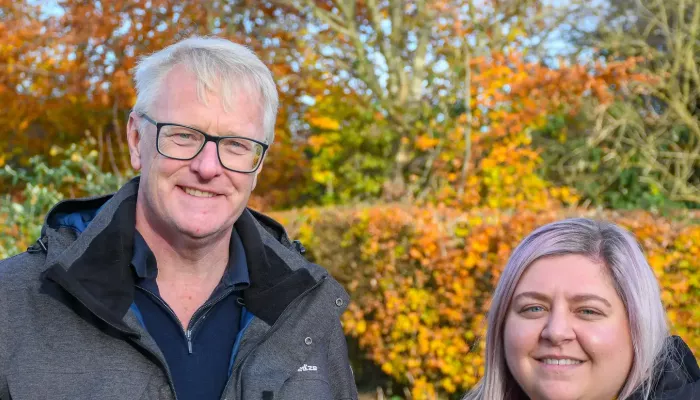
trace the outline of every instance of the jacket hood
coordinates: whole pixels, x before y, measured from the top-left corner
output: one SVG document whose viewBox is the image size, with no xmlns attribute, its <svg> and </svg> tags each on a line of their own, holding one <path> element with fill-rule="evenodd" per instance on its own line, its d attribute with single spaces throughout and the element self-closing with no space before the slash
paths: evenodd
<svg viewBox="0 0 700 400">
<path fill-rule="evenodd" d="M 34 247 L 34 251 L 43 249 L 46 253 L 44 277 L 60 285 L 101 319 L 122 330 L 121 321 L 133 301 L 134 293 L 134 274 L 130 265 L 133 252 L 133 241 L 135 229 L 135 214 L 139 180 L 138 176 L 126 184 L 117 192 L 111 195 L 59 202 L 47 215 L 41 238 Z M 249 311 L 269 324 L 273 324 L 288 304 L 303 292 L 328 276 L 324 269 L 307 261 L 295 247 L 280 224 L 265 215 L 246 209 L 234 224 L 244 246 L 252 285 L 244 291 L 244 300 Z M 347 293 L 335 282 L 343 298 L 347 298 Z"/>
<path fill-rule="evenodd" d="M 678 336 L 671 336 L 667 339 L 665 355 L 665 359 L 657 370 L 653 379 L 651 400 L 693 400 L 700 399 L 700 368 L 692 352 L 685 342 Z M 640 400 L 644 399 L 641 393 L 635 393 L 629 400 Z"/>
</svg>

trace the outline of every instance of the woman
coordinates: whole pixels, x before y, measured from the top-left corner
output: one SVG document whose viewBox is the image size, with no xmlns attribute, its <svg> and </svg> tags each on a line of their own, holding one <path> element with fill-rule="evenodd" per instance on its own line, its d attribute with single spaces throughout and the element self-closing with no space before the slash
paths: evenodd
<svg viewBox="0 0 700 400">
<path fill-rule="evenodd" d="M 571 219 L 549 224 L 534 231 L 515 249 L 497 285 L 489 312 L 486 342 L 485 375 L 479 384 L 465 397 L 469 400 L 613 400 L 700 399 L 700 370 L 689 348 L 679 337 L 670 337 L 656 279 L 644 257 L 639 245 L 631 234 L 614 224 L 583 219 Z"/>
</svg>

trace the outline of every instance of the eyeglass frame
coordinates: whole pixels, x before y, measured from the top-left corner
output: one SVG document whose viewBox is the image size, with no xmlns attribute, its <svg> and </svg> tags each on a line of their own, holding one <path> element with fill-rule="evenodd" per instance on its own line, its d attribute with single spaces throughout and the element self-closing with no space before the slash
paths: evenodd
<svg viewBox="0 0 700 400">
<path fill-rule="evenodd" d="M 221 166 L 227 170 L 240 173 L 251 174 L 257 171 L 262 164 L 262 161 L 269 147 L 268 144 L 254 139 L 242 136 L 213 136 L 199 129 L 186 125 L 174 123 L 164 123 L 156 121 L 145 113 L 138 113 L 139 117 L 144 119 L 156 127 L 156 148 L 159 154 L 167 158 L 182 161 L 188 161 L 197 157 L 202 151 L 208 142 L 215 142 L 217 157 Z M 198 151 L 190 158 L 178 158 L 169 156 L 160 151 L 159 138 L 163 126 L 175 126 L 190 129 L 203 135 L 204 139 L 204 142 Z M 225 166 L 221 159 L 219 151 L 219 142 L 225 139 L 244 139 L 249 140 L 262 146 L 263 150 L 257 166 L 252 171 L 242 171 L 229 168 Z"/>
</svg>

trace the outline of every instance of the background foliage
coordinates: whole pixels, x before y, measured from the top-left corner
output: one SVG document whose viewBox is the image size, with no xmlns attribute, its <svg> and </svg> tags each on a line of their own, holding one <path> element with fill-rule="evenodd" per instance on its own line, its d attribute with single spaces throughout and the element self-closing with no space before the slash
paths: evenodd
<svg viewBox="0 0 700 400">
<path fill-rule="evenodd" d="M 451 208 L 402 206 L 374 206 L 343 209 L 309 209 L 277 216 L 309 247 L 311 259 L 328 264 L 333 274 L 349 289 L 354 300 L 344 318 L 346 333 L 356 339 L 364 357 L 374 362 L 396 383 L 395 390 L 407 385 L 413 398 L 432 398 L 437 393 L 445 393 L 457 398 L 483 374 L 483 337 L 490 297 L 511 251 L 526 235 L 539 226 L 565 217 L 584 216 L 613 221 L 632 231 L 640 241 L 663 289 L 662 297 L 675 333 L 684 337 L 696 354 L 700 349 L 700 306 L 700 277 L 697 273 L 697 258 L 700 254 L 700 228 L 697 217 L 679 223 L 656 217 L 645 211 L 620 212 L 571 209 L 507 212 L 486 208 L 465 212 Z"/>
<path fill-rule="evenodd" d="M 169 0 L 94 1 L 62 0 L 42 2 L 0 0 L 0 184 L 4 188 L 0 204 L 0 258 L 21 252 L 38 237 L 44 213 L 62 198 L 109 193 L 135 173 L 129 169 L 124 124 L 136 96 L 129 75 L 139 57 L 193 34 L 223 36 L 253 48 L 272 70 L 279 85 L 281 103 L 275 139 L 251 204 L 258 209 L 275 212 L 305 244 L 314 260 L 327 267 L 344 283 L 356 301 L 344 319 L 361 385 L 411 398 L 457 397 L 483 373 L 480 337 L 491 291 L 512 247 L 534 227 L 566 216 L 587 215 L 617 221 L 637 234 L 664 289 L 664 299 L 675 331 L 700 352 L 698 277 L 700 186 L 700 48 L 700 4 L 681 0 L 565 1 L 517 0 L 309 0 L 177 2 Z"/>
<path fill-rule="evenodd" d="M 70 144 L 66 149 L 55 146 L 50 149 L 54 163 L 41 156 L 33 156 L 28 161 L 28 166 L 16 169 L 6 165 L 0 171 L 0 178 L 10 183 L 15 190 L 4 195 L 0 200 L 0 218 L 5 222 L 0 228 L 0 258 L 5 258 L 22 252 L 40 237 L 41 227 L 45 215 L 50 208 L 58 202 L 66 198 L 83 197 L 111 193 L 117 190 L 126 180 L 104 172 L 96 167 L 97 153 L 94 140 L 88 138 L 82 142 Z"/>
</svg>

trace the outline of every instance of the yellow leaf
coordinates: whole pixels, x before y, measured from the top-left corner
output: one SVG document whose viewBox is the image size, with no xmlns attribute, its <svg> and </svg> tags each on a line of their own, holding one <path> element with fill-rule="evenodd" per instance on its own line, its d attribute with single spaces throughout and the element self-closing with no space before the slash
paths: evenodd
<svg viewBox="0 0 700 400">
<path fill-rule="evenodd" d="M 341 124 L 336 120 L 332 118 L 324 116 L 320 116 L 318 117 L 313 117 L 309 119 L 309 123 L 313 126 L 320 129 L 329 130 L 339 130 Z"/>
<path fill-rule="evenodd" d="M 308 139 L 308 143 L 317 153 L 327 142 L 327 138 L 323 136 L 315 135 L 316 136 L 312 136 Z"/>
<path fill-rule="evenodd" d="M 356 333 L 360 335 L 361 335 L 366 332 L 367 325 L 365 320 L 363 319 L 357 322 Z"/>
<path fill-rule="evenodd" d="M 416 140 L 415 144 L 417 149 L 423 151 L 425 151 L 435 147 L 439 142 L 439 140 L 435 138 L 430 137 L 427 135 L 420 135 Z"/>
</svg>

